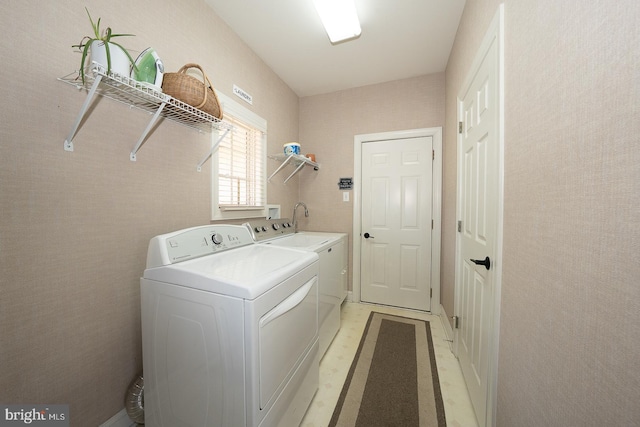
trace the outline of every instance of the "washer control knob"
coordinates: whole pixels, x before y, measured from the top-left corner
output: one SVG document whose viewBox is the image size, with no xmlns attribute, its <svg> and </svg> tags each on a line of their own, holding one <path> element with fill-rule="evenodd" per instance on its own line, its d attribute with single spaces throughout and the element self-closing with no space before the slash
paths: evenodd
<svg viewBox="0 0 640 427">
<path fill-rule="evenodd" d="M 257 232 L 260 232 L 261 230 L 261 228 L 260 227 L 256 227 L 253 229 Z"/>
<path fill-rule="evenodd" d="M 272 223 L 272 227 L 274 230 L 278 230 L 280 228 L 279 224 L 275 223 L 273 225 Z"/>
<path fill-rule="evenodd" d="M 265 232 L 267 231 L 267 227 L 266 226 L 262 226 L 261 229 L 264 233 Z"/>
<path fill-rule="evenodd" d="M 216 245 L 220 245 L 222 243 L 223 239 L 221 235 L 216 233 L 214 233 L 211 238 L 212 242 Z"/>
</svg>

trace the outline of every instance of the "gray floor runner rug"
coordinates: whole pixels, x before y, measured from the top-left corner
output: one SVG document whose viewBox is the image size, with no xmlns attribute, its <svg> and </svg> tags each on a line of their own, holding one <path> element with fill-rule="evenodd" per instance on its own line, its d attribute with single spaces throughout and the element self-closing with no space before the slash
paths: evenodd
<svg viewBox="0 0 640 427">
<path fill-rule="evenodd" d="M 420 320 L 372 312 L 366 326 L 357 352 L 328 427 L 443 427 L 447 425 L 437 371 L 429 322 Z"/>
</svg>

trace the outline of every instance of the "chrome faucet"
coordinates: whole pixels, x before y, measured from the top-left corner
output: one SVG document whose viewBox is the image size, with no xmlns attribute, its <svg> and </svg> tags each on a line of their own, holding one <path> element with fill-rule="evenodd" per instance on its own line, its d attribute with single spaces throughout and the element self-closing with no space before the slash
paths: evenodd
<svg viewBox="0 0 640 427">
<path fill-rule="evenodd" d="M 301 202 L 297 202 L 293 209 L 292 221 L 294 228 L 294 233 L 297 232 L 296 209 L 301 205 L 304 207 L 304 213 L 305 217 L 308 217 L 309 215 L 308 209 L 305 203 Z"/>
</svg>

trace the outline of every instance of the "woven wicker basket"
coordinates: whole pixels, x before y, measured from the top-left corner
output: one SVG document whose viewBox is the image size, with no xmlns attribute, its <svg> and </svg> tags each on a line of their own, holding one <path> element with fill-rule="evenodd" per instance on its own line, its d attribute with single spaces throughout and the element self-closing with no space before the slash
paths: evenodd
<svg viewBox="0 0 640 427">
<path fill-rule="evenodd" d="M 162 88 L 164 93 L 203 111 L 221 120 L 223 116 L 222 109 L 210 81 L 201 66 L 193 63 L 189 63 L 180 68 L 179 72 L 173 73 L 165 73 L 163 77 Z M 189 68 L 198 68 L 202 74 L 204 82 L 196 78 L 186 74 Z"/>
</svg>

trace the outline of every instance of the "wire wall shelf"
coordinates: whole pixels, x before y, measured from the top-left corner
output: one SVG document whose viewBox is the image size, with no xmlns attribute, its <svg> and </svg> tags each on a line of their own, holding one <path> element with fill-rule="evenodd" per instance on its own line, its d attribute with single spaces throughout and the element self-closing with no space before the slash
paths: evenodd
<svg viewBox="0 0 640 427">
<path fill-rule="evenodd" d="M 268 177 L 267 181 L 270 182 L 272 178 L 282 170 L 285 166 L 289 164 L 295 167 L 294 171 L 284 180 L 284 185 L 303 168 L 306 166 L 311 166 L 316 171 L 318 171 L 321 165 L 317 163 L 304 156 L 296 154 L 292 154 L 288 155 L 284 154 L 276 154 L 267 156 L 272 159 L 283 163 Z"/>
<path fill-rule="evenodd" d="M 95 95 L 100 95 L 122 103 L 130 107 L 142 110 L 153 115 L 150 122 L 137 142 L 130 154 L 130 161 L 136 161 L 136 154 L 159 118 L 165 118 L 177 123 L 187 126 L 202 132 L 211 132 L 215 129 L 224 132 L 232 129 L 232 125 L 190 105 L 162 92 L 156 87 L 113 72 L 107 73 L 105 67 L 95 62 L 86 69 L 84 85 L 77 71 L 57 79 L 81 90 L 87 90 L 88 93 L 80 112 L 64 144 L 64 150 L 73 152 L 73 140 L 81 122 L 88 110 Z"/>
</svg>

